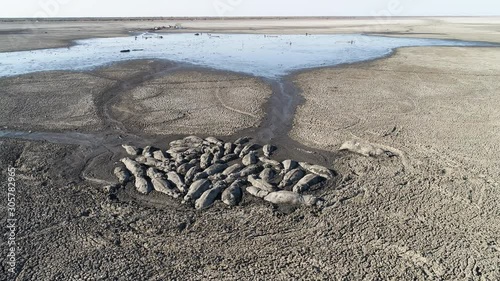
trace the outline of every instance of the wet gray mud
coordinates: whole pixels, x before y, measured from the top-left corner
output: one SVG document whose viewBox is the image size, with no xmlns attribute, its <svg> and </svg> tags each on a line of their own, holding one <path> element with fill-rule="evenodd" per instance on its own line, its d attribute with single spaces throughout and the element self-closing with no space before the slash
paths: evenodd
<svg viewBox="0 0 500 281">
<path fill-rule="evenodd" d="M 286 77 L 281 79 L 265 80 L 271 86 L 273 94 L 268 101 L 266 116 L 256 132 L 256 137 L 263 142 L 268 142 L 277 139 L 282 139 L 287 137 L 288 133 L 291 129 L 295 110 L 302 100 L 298 90 L 293 83 L 288 77 Z"/>
</svg>

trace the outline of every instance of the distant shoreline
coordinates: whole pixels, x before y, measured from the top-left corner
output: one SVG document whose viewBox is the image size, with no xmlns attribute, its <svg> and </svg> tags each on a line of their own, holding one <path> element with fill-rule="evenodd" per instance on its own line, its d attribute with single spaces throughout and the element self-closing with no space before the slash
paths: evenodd
<svg viewBox="0 0 500 281">
<path fill-rule="evenodd" d="M 185 32 L 279 34 L 381 34 L 386 36 L 427 38 L 500 43 L 497 33 L 500 17 L 400 17 L 382 18 L 360 17 L 287 17 L 278 18 L 264 17 L 229 17 L 225 18 L 209 17 L 161 17 L 139 18 L 62 18 L 38 19 L 0 19 L 0 35 L 2 39 L 0 43 L 0 52 L 67 47 L 73 45 L 72 41 L 90 38 L 103 38 L 127 36 L 140 32 L 174 33 Z M 460 24 L 467 25 L 468 28 L 457 29 Z"/>
</svg>

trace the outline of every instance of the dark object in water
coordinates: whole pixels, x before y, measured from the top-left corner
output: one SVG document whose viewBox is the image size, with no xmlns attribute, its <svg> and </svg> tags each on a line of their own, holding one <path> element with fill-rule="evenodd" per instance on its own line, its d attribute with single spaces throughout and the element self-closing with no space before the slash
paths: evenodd
<svg viewBox="0 0 500 281">
<path fill-rule="evenodd" d="M 144 49 L 134 49 L 131 51 L 144 51 Z M 125 49 L 125 51 L 126 51 L 126 50 Z"/>
<path fill-rule="evenodd" d="M 196 36 L 197 36 L 201 35 L 198 33 L 193 34 Z"/>
<path fill-rule="evenodd" d="M 131 51 L 128 49 L 126 50 L 122 50 L 119 52 L 123 53 L 127 53 Z"/>
</svg>

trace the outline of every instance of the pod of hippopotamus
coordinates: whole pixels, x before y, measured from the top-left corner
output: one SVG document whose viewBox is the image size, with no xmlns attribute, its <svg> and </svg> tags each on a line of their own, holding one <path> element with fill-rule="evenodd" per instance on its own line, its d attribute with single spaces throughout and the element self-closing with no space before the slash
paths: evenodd
<svg viewBox="0 0 500 281">
<path fill-rule="evenodd" d="M 335 178 L 335 173 L 327 167 L 304 162 L 300 162 L 289 159 L 278 161 L 270 158 L 278 147 L 268 144 L 261 146 L 251 141 L 250 137 L 242 137 L 233 142 L 226 142 L 214 137 L 203 138 L 196 136 L 189 136 L 170 142 L 166 151 L 151 146 L 147 146 L 141 149 L 131 145 L 122 145 L 128 156 L 121 159 L 119 164 L 113 171 L 121 186 L 125 186 L 128 182 L 132 182 L 138 192 L 146 195 L 152 192 L 159 192 L 193 206 L 197 209 L 205 209 L 210 207 L 218 200 L 229 206 L 236 206 L 243 200 L 244 196 L 252 196 L 274 204 L 286 204 L 300 206 L 319 206 L 323 200 L 312 195 L 303 194 L 319 183 Z"/>
</svg>

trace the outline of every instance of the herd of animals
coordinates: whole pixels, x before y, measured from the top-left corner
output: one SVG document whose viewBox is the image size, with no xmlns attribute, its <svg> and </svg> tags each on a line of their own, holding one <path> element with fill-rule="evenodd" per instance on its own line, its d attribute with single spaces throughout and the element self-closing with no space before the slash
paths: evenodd
<svg viewBox="0 0 500 281">
<path fill-rule="evenodd" d="M 167 151 L 148 146 L 141 149 L 131 145 L 122 145 L 129 157 L 122 158 L 113 171 L 119 182 L 118 186 L 124 186 L 132 180 L 138 193 L 148 194 L 154 190 L 175 198 L 181 198 L 183 203 L 191 204 L 197 209 L 206 209 L 213 205 L 215 201 L 220 199 L 224 204 L 231 206 L 238 205 L 246 194 L 257 197 L 274 204 L 285 204 L 309 206 L 320 206 L 323 200 L 314 196 L 302 194 L 316 184 L 334 178 L 335 174 L 332 170 L 322 166 L 292 160 L 276 161 L 271 158 L 276 147 L 268 144 L 263 146 L 250 142 L 250 137 L 242 137 L 233 142 L 226 142 L 214 137 L 201 138 L 196 136 L 189 136 L 170 142 Z"/>
<path fill-rule="evenodd" d="M 139 193 L 148 194 L 154 190 L 172 197 L 182 199 L 182 203 L 192 204 L 196 209 L 205 209 L 211 207 L 218 198 L 228 206 L 239 205 L 245 193 L 275 204 L 286 204 L 300 206 L 319 206 L 323 205 L 323 199 L 310 195 L 303 194 L 316 184 L 335 178 L 335 173 L 327 167 L 288 159 L 280 162 L 271 158 L 276 147 L 269 144 L 262 146 L 251 142 L 249 137 L 242 137 L 233 142 L 226 142 L 214 137 L 201 138 L 197 136 L 188 136 L 169 143 L 169 148 L 165 151 L 148 145 L 142 149 L 131 145 L 121 145 L 129 156 L 121 159 L 113 171 L 119 182 L 118 184 L 106 187 L 106 189 L 115 189 L 133 180 L 136 189 Z M 368 157 L 377 157 L 385 155 L 390 157 L 399 155 L 390 149 L 369 143 L 352 140 L 344 143 L 339 149 L 356 153 Z"/>
</svg>

